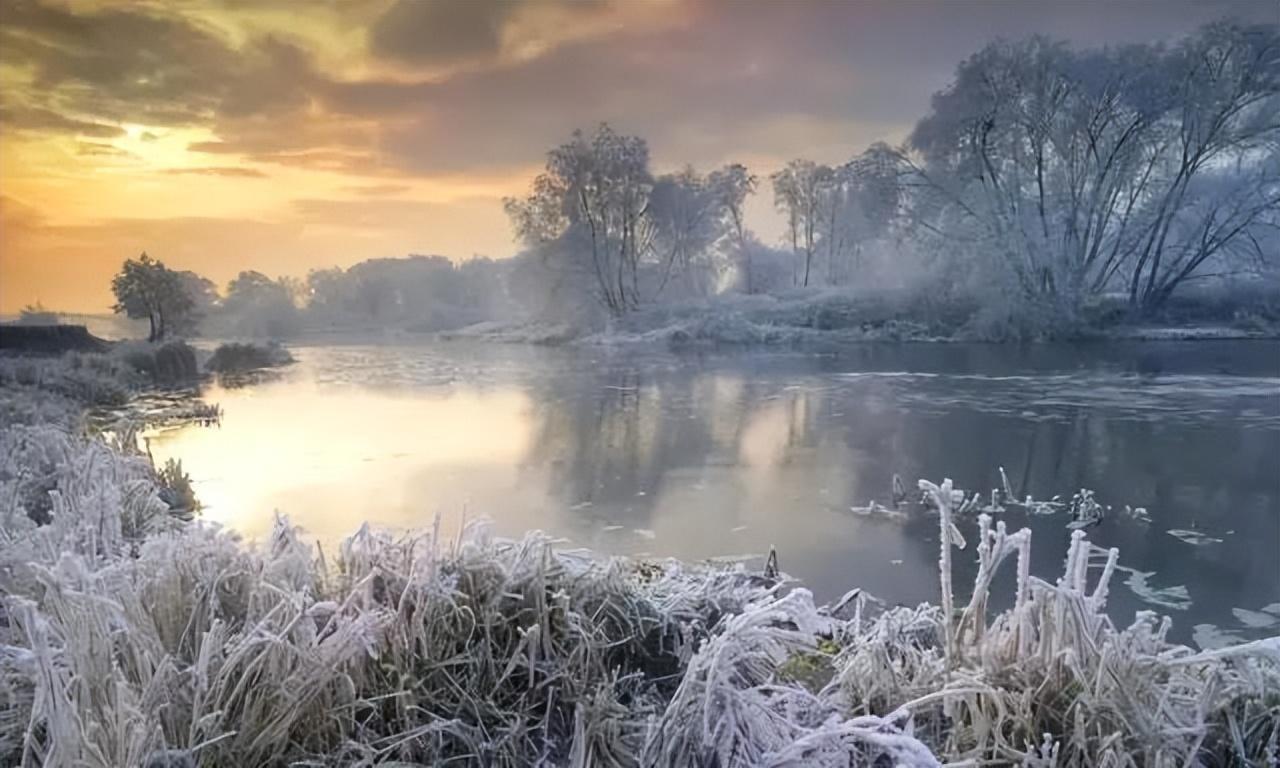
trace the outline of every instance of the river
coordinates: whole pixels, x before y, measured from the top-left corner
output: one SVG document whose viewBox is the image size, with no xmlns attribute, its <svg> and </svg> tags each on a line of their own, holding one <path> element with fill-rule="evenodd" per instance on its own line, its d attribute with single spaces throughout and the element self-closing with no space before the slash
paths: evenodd
<svg viewBox="0 0 1280 768">
<path fill-rule="evenodd" d="M 827 600 L 856 585 L 893 604 L 937 600 L 937 516 L 913 506 L 899 510 L 892 505 L 892 478 L 953 478 L 957 487 L 989 495 L 1003 466 L 1016 495 L 1047 499 L 1089 488 L 1110 511 L 1088 534 L 1094 543 L 1122 552 L 1109 606 L 1117 622 L 1127 623 L 1139 609 L 1171 615 L 1176 639 L 1208 645 L 1280 632 L 1280 341 L 1148 342 L 1031 346 L 942 344 L 866 345 L 821 352 L 773 351 L 680 355 L 624 349 L 564 349 L 404 341 L 391 344 L 309 344 L 292 348 L 298 362 L 273 377 L 237 388 L 212 383 L 203 394 L 225 413 L 218 427 L 185 426 L 147 435 L 156 459 L 181 458 L 211 519 L 256 539 L 268 532 L 277 510 L 329 545 L 365 523 L 396 529 L 430 526 L 438 515 L 447 534 L 469 519 L 488 518 L 503 536 L 540 528 L 572 545 L 613 553 L 696 560 L 761 555 L 776 546 L 782 568 Z M 1033 530 L 1033 574 L 1056 577 L 1070 536 L 1066 510 L 1040 515 L 1013 507 L 997 517 Z M 960 551 L 956 567 L 973 572 L 973 555 Z M 960 525 L 966 536 L 977 527 L 970 515 Z"/>
</svg>

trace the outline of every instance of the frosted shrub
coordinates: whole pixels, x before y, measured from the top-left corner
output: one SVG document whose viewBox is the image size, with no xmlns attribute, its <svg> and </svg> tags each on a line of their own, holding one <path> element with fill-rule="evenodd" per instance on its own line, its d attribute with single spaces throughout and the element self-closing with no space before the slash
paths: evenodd
<svg viewBox="0 0 1280 768">
<path fill-rule="evenodd" d="M 1050 753 L 1058 766 L 1191 765 L 1199 759 L 1259 761 L 1274 753 L 1280 725 L 1280 637 L 1209 655 L 1166 642 L 1168 622 L 1144 612 L 1126 629 L 1116 629 L 1102 610 L 1119 552 L 1094 548 L 1080 530 L 1074 530 L 1062 577 L 1052 584 L 1029 575 L 1030 530 L 1010 534 L 983 514 L 979 518 L 978 571 L 968 607 L 954 611 L 947 554 L 953 546 L 950 481 L 938 486 L 922 481 L 920 486 L 940 509 L 944 568 L 941 572 L 943 610 L 893 609 L 870 621 L 845 625 L 838 675 L 828 690 L 855 712 L 904 708 L 914 714 L 916 734 L 947 759 L 1000 760 L 1040 765 Z M 1018 569 L 1015 606 L 988 621 L 985 606 L 993 574 L 1011 554 Z"/>
</svg>

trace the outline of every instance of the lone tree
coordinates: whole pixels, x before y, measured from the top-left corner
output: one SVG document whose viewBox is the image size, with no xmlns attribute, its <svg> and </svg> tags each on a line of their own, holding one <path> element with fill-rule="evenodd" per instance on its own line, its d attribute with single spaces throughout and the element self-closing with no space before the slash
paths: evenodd
<svg viewBox="0 0 1280 768">
<path fill-rule="evenodd" d="M 138 260 L 126 260 L 120 273 L 113 278 L 112 289 L 117 301 L 113 308 L 113 312 L 126 314 L 130 318 L 147 318 L 150 324 L 149 341 L 163 340 L 170 329 L 179 328 L 194 309 L 194 302 L 185 285 L 180 273 L 170 270 L 162 263 L 143 253 Z"/>
</svg>

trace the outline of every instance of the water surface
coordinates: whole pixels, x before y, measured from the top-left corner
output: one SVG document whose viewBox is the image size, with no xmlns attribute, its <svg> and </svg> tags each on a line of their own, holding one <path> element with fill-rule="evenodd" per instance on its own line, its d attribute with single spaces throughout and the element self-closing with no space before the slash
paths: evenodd
<svg viewBox="0 0 1280 768">
<path fill-rule="evenodd" d="M 609 552 L 698 559 L 779 551 L 782 567 L 827 600 L 857 585 L 890 602 L 937 600 L 937 518 L 915 509 L 904 514 L 865 513 L 869 501 L 890 504 L 892 478 L 953 478 L 959 488 L 990 492 L 1004 467 L 1017 494 L 1046 498 L 1090 487 L 1113 510 L 1088 534 L 1096 544 L 1120 547 L 1124 567 L 1111 591 L 1111 613 L 1122 623 L 1144 608 L 1173 616 L 1178 640 L 1249 638 L 1280 632 L 1280 343 L 1201 341 L 1015 347 L 991 345 L 868 345 L 831 352 L 760 352 L 698 356 L 437 343 L 314 345 L 295 348 L 299 362 L 276 379 L 237 388 L 211 386 L 205 395 L 225 411 L 218 428 L 183 427 L 149 437 L 156 458 L 180 457 L 193 477 L 207 517 L 257 538 L 269 530 L 277 509 L 324 541 L 334 542 L 365 522 L 396 528 L 427 526 L 438 514 L 446 531 L 485 516 L 505 535 L 541 528 L 574 544 Z M 1011 526 L 1033 528 L 1033 572 L 1045 578 L 1057 576 L 1069 537 L 1066 513 L 1039 516 L 1012 509 L 1002 516 Z M 960 552 L 957 566 L 972 571 L 972 555 Z"/>
</svg>

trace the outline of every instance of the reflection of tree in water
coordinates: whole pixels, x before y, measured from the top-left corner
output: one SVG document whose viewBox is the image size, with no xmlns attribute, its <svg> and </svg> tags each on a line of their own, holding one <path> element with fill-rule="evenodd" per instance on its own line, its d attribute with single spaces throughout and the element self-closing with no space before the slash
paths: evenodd
<svg viewBox="0 0 1280 768">
<path fill-rule="evenodd" d="M 1058 402 L 1043 410 L 1010 409 L 999 400 L 1009 387 L 1042 387 L 1040 381 L 992 383 L 981 408 L 958 402 L 928 409 L 915 407 L 919 399 L 955 391 L 951 380 L 846 374 L 848 359 L 811 358 L 784 362 L 648 368 L 638 363 L 606 365 L 588 375 L 553 377 L 531 385 L 533 446 L 524 463 L 546 471 L 552 493 L 565 508 L 592 503 L 571 513 L 583 522 L 660 529 L 667 538 L 690 531 L 690 540 L 663 544 L 693 548 L 695 528 L 747 526 L 767 544 L 777 542 L 785 568 L 833 588 L 879 580 L 889 591 L 908 581 L 932 597 L 937 543 L 936 518 L 915 512 L 902 522 L 860 518 L 848 509 L 875 500 L 888 503 L 894 473 L 906 479 L 952 477 L 959 487 L 986 494 L 999 483 L 998 467 L 1005 466 L 1016 494 L 1042 499 L 1088 487 L 1115 509 L 1091 535 L 1100 545 L 1120 547 L 1123 563 L 1156 572 L 1155 585 L 1187 584 L 1196 600 L 1254 607 L 1272 602 L 1278 575 L 1273 543 L 1280 539 L 1273 460 L 1280 451 L 1280 435 L 1270 427 L 1249 428 L 1217 417 L 1159 420 L 1117 408 Z M 1036 518 L 1012 509 L 1003 516 L 1014 529 L 1027 525 L 1034 530 L 1033 569 L 1037 574 L 1056 575 L 1069 536 L 1063 514 Z M 1205 529 L 1230 546 L 1195 548 L 1165 533 L 1170 528 Z M 907 565 L 894 572 L 881 546 L 890 535 L 908 541 Z M 1111 601 L 1117 618 L 1126 621 L 1141 604 L 1129 589 L 1119 589 Z M 1148 507 L 1153 522 L 1144 525 L 1121 512 L 1124 504 Z M 972 557 L 957 556 L 957 584 L 971 578 Z M 965 380 L 975 397 L 983 396 L 983 382 Z M 1177 631 L 1189 631 L 1194 622 L 1182 613 Z"/>
<path fill-rule="evenodd" d="M 758 381 L 734 371 L 705 372 L 693 375 L 651 375 L 633 368 L 601 371 L 597 376 L 539 384 L 532 393 L 534 435 L 525 465 L 546 465 L 552 484 L 568 507 L 590 501 L 593 505 L 621 507 L 635 526 L 645 524 L 668 481 L 668 473 L 679 472 L 685 479 L 706 469 L 738 466 L 743 461 L 744 443 L 764 412 L 781 415 L 781 421 L 765 434 L 772 463 L 790 465 L 798 454 L 816 451 L 812 426 L 818 409 L 816 393 L 803 390 L 780 391 L 776 382 Z"/>
<path fill-rule="evenodd" d="M 586 502 L 620 504 L 642 509 L 648 505 L 647 494 L 660 483 L 663 469 L 671 463 L 689 460 L 678 441 L 672 446 L 671 426 L 663 414 L 664 399 L 681 395 L 671 389 L 689 386 L 688 379 L 665 383 L 646 382 L 638 369 L 608 370 L 600 375 L 551 381 L 534 393 L 534 437 L 525 464 L 548 466 L 551 488 L 570 506 Z M 682 425 L 686 435 L 696 431 L 688 425 Z"/>
</svg>

